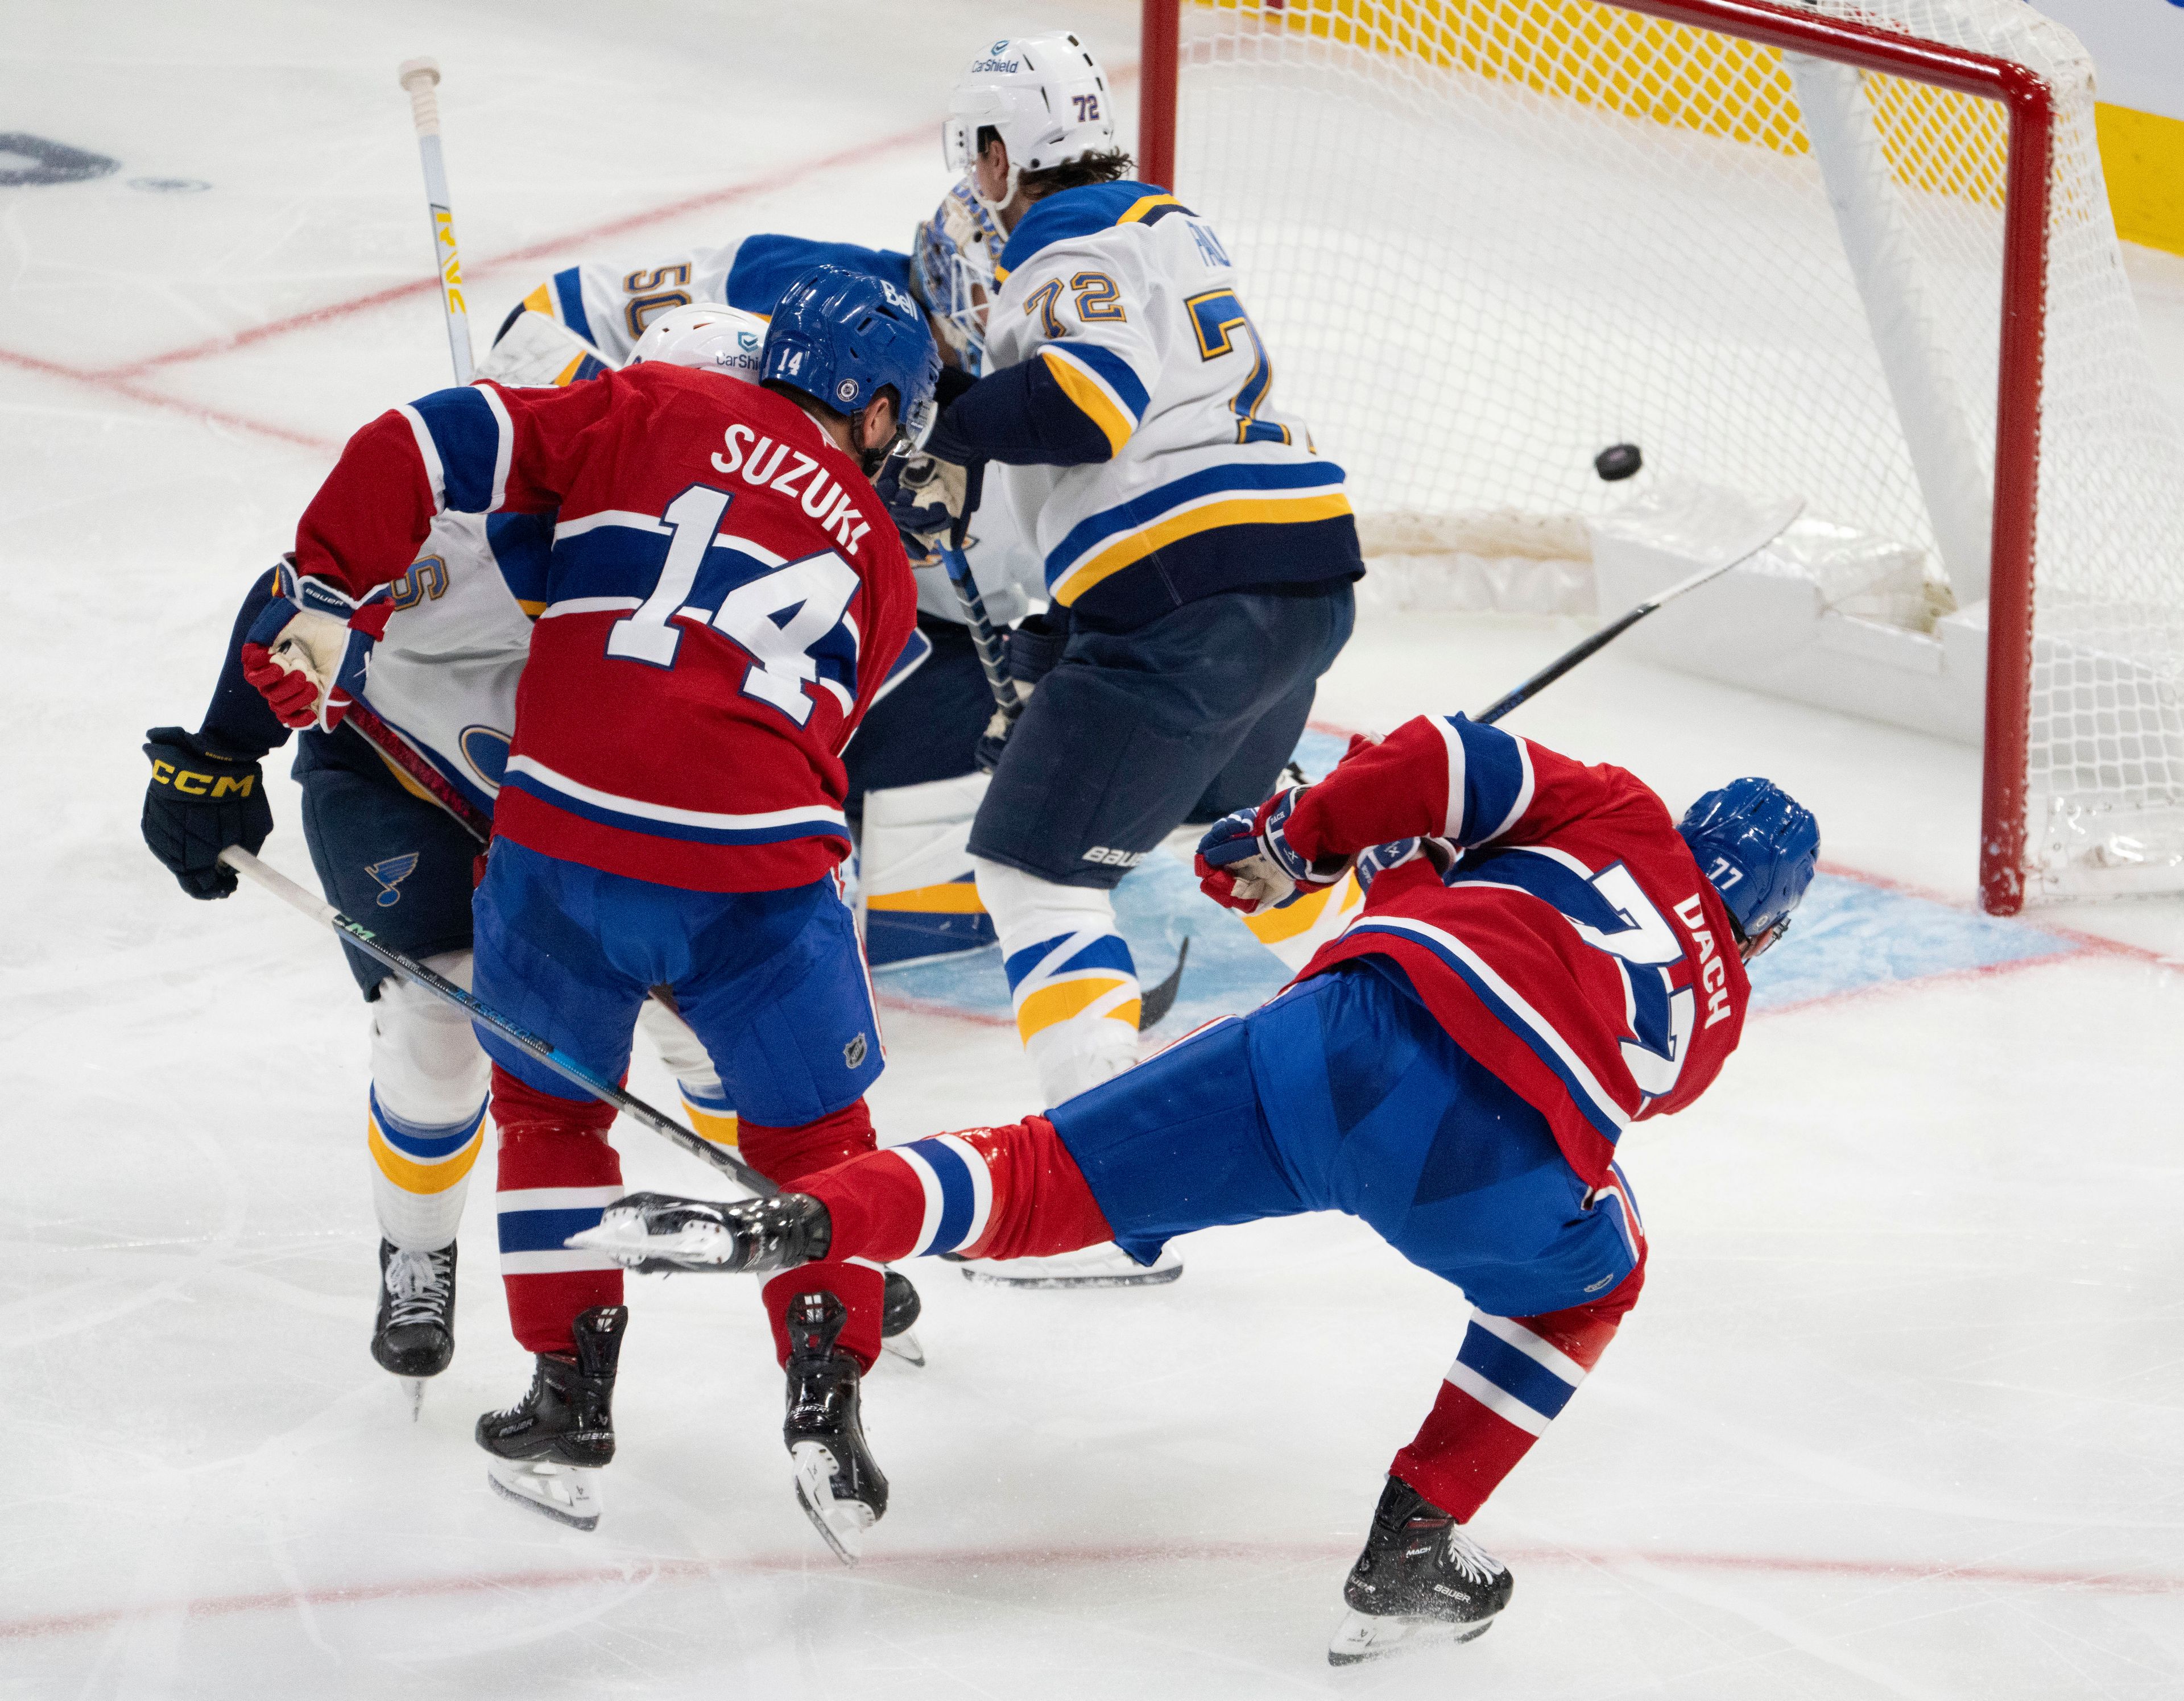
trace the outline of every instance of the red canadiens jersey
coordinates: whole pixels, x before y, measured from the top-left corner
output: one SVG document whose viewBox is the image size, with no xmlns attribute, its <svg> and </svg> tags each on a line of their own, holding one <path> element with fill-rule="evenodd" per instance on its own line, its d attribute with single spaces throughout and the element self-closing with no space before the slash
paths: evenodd
<svg viewBox="0 0 2184 1701">
<path fill-rule="evenodd" d="M 1373 879 L 1362 914 L 1307 963 L 1305 977 L 1366 955 L 1392 962 L 1455 1041 L 1545 1115 L 1570 1164 L 1590 1185 L 1606 1186 L 1620 1134 L 1631 1121 L 1686 1107 L 1713 1080 L 1740 1038 L 1750 990 L 1724 904 L 1691 855 L 1663 800 L 1632 774 L 1611 766 L 1591 767 L 1462 716 L 1410 721 L 1380 744 L 1355 749 L 1328 778 L 1300 795 L 1284 828 L 1291 845 L 1307 856 L 1341 856 L 1407 838 L 1444 838 L 1464 851 L 1445 876 L 1424 856 L 1400 863 Z"/>
<path fill-rule="evenodd" d="M 437 511 L 556 513 L 543 599 L 520 689 L 495 831 L 540 852 L 631 878 L 698 890 L 768 890 L 807 884 L 833 870 L 849 849 L 842 750 L 914 627 L 915 582 L 897 537 L 868 481 L 809 416 L 784 397 L 711 373 L 650 363 L 564 388 L 510 388 L 485 382 L 431 395 L 382 415 L 355 435 L 298 526 L 298 566 L 359 594 L 405 571 Z"/>
</svg>

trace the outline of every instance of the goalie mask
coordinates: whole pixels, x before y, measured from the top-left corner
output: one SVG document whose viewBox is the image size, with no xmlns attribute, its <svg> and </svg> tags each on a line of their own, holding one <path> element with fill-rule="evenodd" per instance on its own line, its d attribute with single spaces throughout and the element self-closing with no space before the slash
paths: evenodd
<svg viewBox="0 0 2184 1701">
<path fill-rule="evenodd" d="M 1102 68 L 1073 33 L 1054 31 L 994 42 L 979 52 L 952 90 L 943 134 L 944 153 L 950 168 L 968 179 L 972 175 L 982 129 L 994 129 L 1007 149 L 1008 180 L 998 201 L 977 198 L 989 210 L 997 212 L 1013 198 L 1021 172 L 1050 169 L 1115 147 L 1109 89 Z"/>
<path fill-rule="evenodd" d="M 952 187 L 931 218 L 916 226 L 910 276 L 913 290 L 967 371 L 977 376 L 983 369 L 983 334 L 988 306 L 999 287 L 994 271 L 1005 239 L 992 215 L 979 201 L 967 177 Z"/>
<path fill-rule="evenodd" d="M 695 304 L 677 307 L 652 320 L 633 346 L 628 365 L 650 361 L 716 371 L 744 382 L 757 382 L 769 321 L 757 314 L 722 304 Z"/>
</svg>

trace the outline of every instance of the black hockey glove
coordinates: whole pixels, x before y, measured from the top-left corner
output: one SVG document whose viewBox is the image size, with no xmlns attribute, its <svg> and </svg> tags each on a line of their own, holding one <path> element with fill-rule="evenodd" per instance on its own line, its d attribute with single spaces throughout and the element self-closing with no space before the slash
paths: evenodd
<svg viewBox="0 0 2184 1701">
<path fill-rule="evenodd" d="M 225 757 L 207 750 L 198 737 L 176 727 L 151 728 L 143 748 L 153 766 L 141 821 L 145 843 L 192 897 L 202 900 L 225 898 L 237 889 L 237 874 L 217 860 L 220 850 L 235 845 L 255 854 L 269 834 L 273 823 L 259 761 Z"/>
</svg>

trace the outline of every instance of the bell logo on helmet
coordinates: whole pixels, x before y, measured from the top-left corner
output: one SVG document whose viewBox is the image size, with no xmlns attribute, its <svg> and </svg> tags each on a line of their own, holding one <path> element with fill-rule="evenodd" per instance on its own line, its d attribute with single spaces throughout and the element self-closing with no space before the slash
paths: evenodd
<svg viewBox="0 0 2184 1701">
<path fill-rule="evenodd" d="M 912 297 L 884 279 L 878 281 L 884 298 L 889 304 L 905 315 L 915 313 L 918 310 Z"/>
</svg>

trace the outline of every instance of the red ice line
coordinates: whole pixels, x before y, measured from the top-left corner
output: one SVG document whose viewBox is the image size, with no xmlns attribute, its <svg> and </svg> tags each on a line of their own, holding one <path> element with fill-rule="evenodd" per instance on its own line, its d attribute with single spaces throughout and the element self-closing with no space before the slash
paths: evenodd
<svg viewBox="0 0 2184 1701">
<path fill-rule="evenodd" d="M 835 1573 L 817 1559 L 647 1559 L 628 1566 L 504 1572 L 200 1598 L 0 1622 L 0 1642 L 30 1641 L 100 1631 L 124 1622 L 175 1615 L 207 1619 L 292 1608 L 316 1608 L 643 1582 L 656 1578 L 694 1582 L 727 1575 Z M 1611 1569 L 1636 1565 L 1902 1582 L 1970 1583 L 2010 1587 L 2079 1588 L 2107 1594 L 2151 1597 L 2184 1594 L 2184 1577 L 2115 1570 L 2075 1570 L 1982 1564 L 1934 1565 L 1898 1561 L 1652 1549 L 1520 1548 L 1499 1550 L 1512 1561 Z M 1352 1546 L 1297 1542 L 1141 1543 L 1041 1548 L 944 1548 L 866 1556 L 859 1573 L 937 1567 L 971 1572 L 1014 1568 L 1193 1563 L 1284 1563 L 1349 1558 Z"/>
<path fill-rule="evenodd" d="M 425 276 L 116 367 L 87 369 L 0 349 L 0 363 L 44 376 L 64 378 L 220 425 L 331 454 L 340 445 L 327 439 L 161 393 L 137 381 L 159 369 L 223 354 L 296 332 L 335 322 L 398 301 L 437 292 L 437 278 Z M 472 280 L 689 213 L 724 206 L 787 187 L 815 175 L 866 162 L 927 136 L 928 126 L 922 125 L 729 186 L 684 198 L 516 248 L 467 268 Z"/>
</svg>

